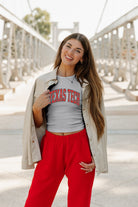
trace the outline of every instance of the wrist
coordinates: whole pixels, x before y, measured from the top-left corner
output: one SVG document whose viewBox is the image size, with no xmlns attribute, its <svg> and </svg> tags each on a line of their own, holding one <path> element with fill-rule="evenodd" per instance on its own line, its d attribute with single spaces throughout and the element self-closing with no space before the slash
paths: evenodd
<svg viewBox="0 0 138 207">
<path fill-rule="evenodd" d="M 34 104 L 32 110 L 33 108 L 33 112 L 38 112 L 36 113 L 41 112 L 42 109 L 37 106 Z"/>
</svg>

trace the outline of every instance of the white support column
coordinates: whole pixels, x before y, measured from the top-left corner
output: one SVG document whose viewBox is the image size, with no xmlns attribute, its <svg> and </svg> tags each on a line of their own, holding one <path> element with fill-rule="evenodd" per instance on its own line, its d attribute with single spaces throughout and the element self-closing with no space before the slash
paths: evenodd
<svg viewBox="0 0 138 207">
<path fill-rule="evenodd" d="M 113 56 L 113 34 L 111 31 L 109 39 L 109 54 L 108 69 L 108 74 L 109 76 L 113 76 L 114 72 L 114 64 L 113 66 L 114 61 Z M 108 35 L 109 37 L 109 34 Z"/>
<path fill-rule="evenodd" d="M 33 70 L 32 61 L 32 36 L 30 33 L 28 36 L 28 67 L 31 74 Z"/>
<path fill-rule="evenodd" d="M 41 70 L 41 42 L 42 41 L 38 40 L 38 66 Z"/>
<path fill-rule="evenodd" d="M 10 86 L 9 82 L 11 75 L 11 51 L 12 37 L 13 27 L 13 23 L 8 21 L 4 21 L 4 25 L 2 37 L 1 47 L 1 51 L 0 66 L 1 67 L 0 72 L 0 83 L 3 87 L 4 88 L 9 88 Z"/>
<path fill-rule="evenodd" d="M 73 31 L 74 33 L 78 33 L 79 31 L 79 22 L 74 22 L 74 26 Z"/>
<path fill-rule="evenodd" d="M 98 40 L 94 40 L 94 45 L 93 43 L 94 47 L 94 55 L 96 66 L 98 72 L 99 70 L 99 60 L 98 47 Z"/>
<path fill-rule="evenodd" d="M 31 49 L 31 68 L 33 72 L 37 72 L 38 69 L 36 68 L 35 57 L 35 43 L 36 45 L 35 41 L 35 37 L 33 36 L 32 35 Z"/>
<path fill-rule="evenodd" d="M 120 80 L 119 79 L 119 66 L 120 52 L 120 40 L 118 34 L 118 29 L 112 31 L 113 45 L 113 52 L 114 66 L 114 75 L 113 82 L 116 81 Z"/>
<path fill-rule="evenodd" d="M 113 45 L 112 34 L 110 33 L 106 34 L 105 34 L 103 38 L 104 50 L 104 76 L 113 76 Z"/>
<path fill-rule="evenodd" d="M 24 59 L 23 54 L 24 56 L 24 44 L 25 32 L 24 30 L 20 28 L 20 30 L 18 27 L 17 34 L 17 40 L 18 40 L 17 44 L 18 58 L 18 74 L 19 80 L 23 80 L 23 73 Z"/>
<path fill-rule="evenodd" d="M 23 80 L 22 73 L 22 69 L 21 60 L 22 62 L 21 53 L 21 48 L 22 50 L 21 43 L 21 31 L 20 29 L 15 26 L 17 25 L 13 25 L 12 41 L 11 48 L 12 53 L 11 54 L 12 60 L 11 62 L 12 72 L 10 80 L 14 81 L 17 80 L 21 80 L 19 81 Z"/>
<path fill-rule="evenodd" d="M 103 36 L 102 41 L 102 48 L 103 58 L 102 63 L 103 61 L 103 66 L 102 66 L 104 70 L 104 76 L 108 76 L 108 69 L 109 65 L 108 67 L 109 59 L 109 34 L 107 34 Z"/>
<path fill-rule="evenodd" d="M 38 52 L 38 42 L 37 38 L 34 37 L 34 59 L 33 57 L 34 61 L 33 59 L 34 63 L 34 68 L 38 70 L 40 69 L 38 65 L 38 57 L 39 59 Z"/>
<path fill-rule="evenodd" d="M 137 63 L 138 53 L 137 44 L 135 36 L 134 25 L 132 21 L 129 25 L 130 26 L 126 29 L 128 30 L 127 37 L 128 49 L 127 51 L 128 55 L 128 59 L 130 79 L 128 87 L 129 90 L 135 90 L 138 85 L 138 84 L 136 76 L 138 73 L 138 61 Z"/>
<path fill-rule="evenodd" d="M 124 29 L 123 32 L 123 36 L 121 40 L 120 55 L 119 67 L 118 76 L 119 81 L 127 81 L 127 76 L 126 76 L 128 64 L 127 66 L 127 48 L 128 50 L 127 45 L 127 31 L 128 33 L 127 28 L 127 24 L 125 24 L 123 28 Z"/>
<path fill-rule="evenodd" d="M 25 61 L 23 70 L 23 74 L 26 75 L 31 75 L 30 60 L 30 47 L 29 49 L 30 45 L 30 34 L 28 33 L 25 34 L 24 49 L 24 59 Z"/>
<path fill-rule="evenodd" d="M 102 39 L 100 36 L 98 39 L 98 72 L 102 72 L 104 69 L 102 67 Z"/>
<path fill-rule="evenodd" d="M 57 34 L 57 22 L 52 22 L 51 25 L 52 39 L 52 44 L 55 49 L 57 46 L 58 39 Z"/>
</svg>

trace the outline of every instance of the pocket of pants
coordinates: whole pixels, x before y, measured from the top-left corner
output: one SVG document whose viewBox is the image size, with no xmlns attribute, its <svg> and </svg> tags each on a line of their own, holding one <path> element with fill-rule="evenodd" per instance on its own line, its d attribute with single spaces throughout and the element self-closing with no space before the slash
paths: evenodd
<svg viewBox="0 0 138 207">
<path fill-rule="evenodd" d="M 82 156 L 84 157 L 84 161 L 88 163 L 91 163 L 92 159 L 91 149 L 90 148 L 88 136 L 86 135 L 87 136 L 83 137 L 82 144 L 82 152 L 83 150 Z"/>
</svg>

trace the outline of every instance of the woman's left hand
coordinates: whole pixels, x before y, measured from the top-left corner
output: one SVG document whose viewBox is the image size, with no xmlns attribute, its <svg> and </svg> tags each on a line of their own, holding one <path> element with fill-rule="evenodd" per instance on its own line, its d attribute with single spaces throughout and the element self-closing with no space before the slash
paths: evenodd
<svg viewBox="0 0 138 207">
<path fill-rule="evenodd" d="M 82 166 L 81 170 L 84 170 L 86 174 L 87 173 L 92 172 L 95 167 L 95 163 L 93 158 L 92 157 L 92 162 L 88 164 L 83 162 L 78 163 Z"/>
</svg>

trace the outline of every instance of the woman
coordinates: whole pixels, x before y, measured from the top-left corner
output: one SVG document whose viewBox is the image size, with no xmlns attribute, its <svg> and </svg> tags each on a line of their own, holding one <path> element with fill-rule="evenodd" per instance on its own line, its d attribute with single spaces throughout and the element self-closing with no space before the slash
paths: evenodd
<svg viewBox="0 0 138 207">
<path fill-rule="evenodd" d="M 34 167 L 34 163 L 38 162 L 26 202 L 25 207 L 50 207 L 53 201 L 59 185 L 64 175 L 66 175 L 68 179 L 68 207 L 90 207 L 92 188 L 96 170 L 97 174 L 108 172 L 106 145 L 106 123 L 102 93 L 103 89 L 101 81 L 97 73 L 90 45 L 88 39 L 83 35 L 79 33 L 74 33 L 65 38 L 62 42 L 58 50 L 54 66 L 54 70 L 41 76 L 36 80 L 29 98 L 26 112 L 23 139 L 23 158 L 22 162 L 24 170 L 25 169 Z"/>
</svg>

